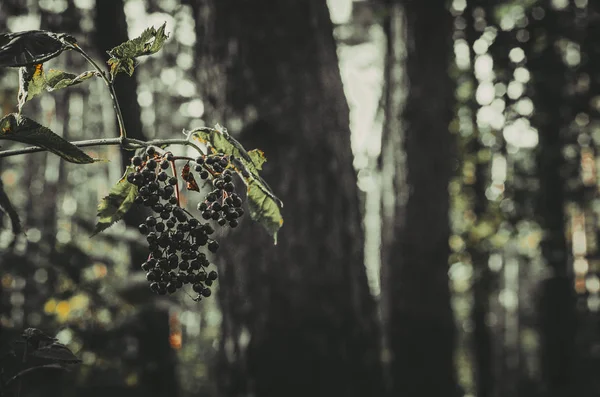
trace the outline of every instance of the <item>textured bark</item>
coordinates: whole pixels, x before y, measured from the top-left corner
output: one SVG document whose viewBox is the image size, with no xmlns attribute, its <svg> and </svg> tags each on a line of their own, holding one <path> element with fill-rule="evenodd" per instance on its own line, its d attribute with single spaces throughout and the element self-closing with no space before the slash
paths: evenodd
<svg viewBox="0 0 600 397">
<path fill-rule="evenodd" d="M 453 86 L 447 71 L 452 43 L 452 19 L 443 2 L 430 2 L 404 1 L 406 31 L 406 55 L 405 66 L 408 82 L 406 106 L 403 113 L 406 184 L 403 188 L 408 192 L 407 202 L 398 209 L 394 230 L 394 240 L 389 253 L 383 260 L 388 269 L 390 290 L 390 303 L 389 336 L 392 355 L 391 370 L 392 396 L 457 396 L 453 362 L 454 330 L 448 282 L 449 197 L 448 186 L 452 168 L 451 138 L 448 126 L 452 118 Z"/>
<path fill-rule="evenodd" d="M 213 2 L 212 39 L 199 41 L 199 45 L 209 43 L 213 58 L 220 66 L 223 79 L 214 78 L 209 84 L 226 81 L 226 92 L 213 91 L 213 102 L 218 104 L 224 94 L 229 117 L 219 121 L 230 127 L 230 132 L 237 133 L 236 120 L 244 127 L 238 138 L 246 148 L 262 148 L 268 159 L 264 177 L 284 203 L 283 214 L 285 221 L 276 246 L 261 226 L 246 219 L 222 245 L 219 254 L 221 259 L 220 299 L 223 315 L 219 377 L 223 395 L 288 396 L 378 396 L 382 392 L 375 304 L 369 292 L 363 261 L 363 238 L 355 174 L 350 146 L 349 113 L 342 88 L 331 24 L 325 2 L 280 0 L 242 1 L 221 0 Z M 249 343 L 244 343 L 244 335 L 249 335 Z"/>
</svg>

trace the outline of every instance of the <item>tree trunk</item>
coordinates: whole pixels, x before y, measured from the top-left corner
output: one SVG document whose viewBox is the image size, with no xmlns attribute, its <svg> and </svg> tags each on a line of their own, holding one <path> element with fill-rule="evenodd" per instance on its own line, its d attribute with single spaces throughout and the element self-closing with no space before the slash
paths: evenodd
<svg viewBox="0 0 600 397">
<path fill-rule="evenodd" d="M 573 287 L 573 278 L 569 266 L 571 262 L 566 237 L 566 197 L 565 184 L 568 177 L 568 165 L 562 152 L 569 137 L 569 126 L 575 115 L 570 102 L 569 85 L 573 84 L 572 75 L 563 61 L 561 52 L 553 45 L 572 29 L 573 17 L 569 10 L 559 11 L 548 5 L 544 19 L 530 23 L 531 39 L 532 44 L 527 53 L 529 69 L 539 71 L 532 76 L 533 100 L 536 112 L 530 121 L 539 132 L 539 143 L 537 149 L 537 161 L 540 186 L 537 207 L 538 220 L 544 232 L 540 248 L 551 275 L 543 282 L 540 291 L 539 317 L 542 379 L 546 396 L 564 396 L 573 394 L 574 361 L 576 326 L 575 295 Z M 547 44 L 540 49 L 533 46 L 542 36 Z"/>
<path fill-rule="evenodd" d="M 403 113 L 406 186 L 398 188 L 397 195 L 408 194 L 407 201 L 396 212 L 393 241 L 388 254 L 382 261 L 388 268 L 390 291 L 389 335 L 392 357 L 390 372 L 392 381 L 392 393 L 396 396 L 457 396 L 453 362 L 454 340 L 454 327 L 448 282 L 449 230 L 449 204 L 448 185 L 453 165 L 451 161 L 451 138 L 448 126 L 452 118 L 453 85 L 447 71 L 452 47 L 452 17 L 442 2 L 430 2 L 404 1 L 406 30 L 406 52 L 405 69 L 408 81 L 406 105 Z"/>
<path fill-rule="evenodd" d="M 227 91 L 213 91 L 213 95 L 224 95 L 229 117 L 221 120 L 235 134 L 241 129 L 239 139 L 245 147 L 263 149 L 268 159 L 264 176 L 285 205 L 282 211 L 285 223 L 279 234 L 277 247 L 261 226 L 247 219 L 224 241 L 220 250 L 220 301 L 223 313 L 221 348 L 220 384 L 224 395 L 287 396 L 381 396 L 381 378 L 375 303 L 369 292 L 363 260 L 363 236 L 353 159 L 350 145 L 349 114 L 342 86 L 329 14 L 324 1 L 245 1 L 219 0 L 213 2 L 212 37 L 197 43 L 210 43 L 212 58 L 220 67 Z M 219 98 L 207 98 L 219 104 Z"/>
</svg>

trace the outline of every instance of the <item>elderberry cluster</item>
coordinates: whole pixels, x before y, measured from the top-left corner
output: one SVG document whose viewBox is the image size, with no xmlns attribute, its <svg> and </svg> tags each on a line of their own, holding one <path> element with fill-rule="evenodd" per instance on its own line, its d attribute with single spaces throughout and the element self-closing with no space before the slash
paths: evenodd
<svg viewBox="0 0 600 397">
<path fill-rule="evenodd" d="M 218 242 L 209 237 L 215 232 L 210 223 L 201 223 L 185 210 L 179 206 L 175 191 L 177 187 L 177 176 L 169 177 L 166 171 L 174 160 L 173 154 L 158 155 L 153 147 L 149 147 L 143 156 L 134 156 L 131 161 L 136 170 L 127 175 L 127 180 L 138 187 L 138 195 L 135 199 L 136 203 L 149 207 L 156 214 L 147 218 L 139 227 L 139 231 L 146 236 L 150 253 L 148 259 L 141 266 L 153 292 L 162 295 L 175 292 L 186 284 L 191 284 L 194 291 L 198 294 L 195 300 L 212 295 L 210 287 L 218 276 L 216 270 L 208 271 L 207 268 L 210 264 L 205 253 L 199 251 L 201 247 L 206 246 L 210 252 L 216 252 L 219 247 Z"/>
<path fill-rule="evenodd" d="M 195 160 L 198 165 L 194 168 L 199 174 L 202 179 L 207 179 L 212 176 L 212 186 L 214 190 L 207 194 L 204 201 L 200 202 L 197 207 L 201 214 L 203 219 L 216 221 L 221 226 L 228 224 L 232 229 L 239 225 L 238 218 L 242 217 L 244 213 L 242 206 L 243 202 L 239 195 L 235 192 L 235 186 L 233 180 L 233 174 L 231 170 L 226 168 L 229 164 L 229 160 L 224 154 L 214 154 L 212 155 L 199 157 Z"/>
</svg>

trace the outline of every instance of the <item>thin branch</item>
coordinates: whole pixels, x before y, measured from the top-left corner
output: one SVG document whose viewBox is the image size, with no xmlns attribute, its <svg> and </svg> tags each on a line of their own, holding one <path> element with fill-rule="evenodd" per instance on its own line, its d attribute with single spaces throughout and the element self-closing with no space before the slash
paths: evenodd
<svg viewBox="0 0 600 397">
<path fill-rule="evenodd" d="M 196 145 L 194 143 L 184 139 L 159 139 L 148 141 L 144 141 L 128 138 L 123 139 L 119 138 L 104 138 L 100 139 L 95 139 L 69 142 L 74 146 L 81 147 L 119 145 L 129 149 L 133 149 L 151 146 L 185 145 L 195 148 L 199 153 L 203 154 L 203 151 Z M 32 146 L 24 148 L 0 151 L 0 158 L 24 154 L 46 151 L 48 149 L 37 146 Z"/>
<path fill-rule="evenodd" d="M 71 142 L 74 146 L 81 147 L 100 146 L 117 145 L 121 145 L 122 142 L 120 138 L 105 138 L 103 139 L 97 139 L 78 141 Z M 18 155 L 38 152 L 47 151 L 47 149 L 41 147 L 35 146 L 18 149 L 14 149 L 10 150 L 0 151 L 0 158 Z"/>
</svg>

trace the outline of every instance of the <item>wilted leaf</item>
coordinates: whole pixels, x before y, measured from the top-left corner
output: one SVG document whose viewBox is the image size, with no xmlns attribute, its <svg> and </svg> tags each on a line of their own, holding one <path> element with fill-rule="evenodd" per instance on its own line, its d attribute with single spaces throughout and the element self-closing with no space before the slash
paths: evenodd
<svg viewBox="0 0 600 397">
<path fill-rule="evenodd" d="M 0 138 L 38 146 L 44 148 L 70 162 L 82 164 L 92 163 L 96 161 L 76 146 L 65 140 L 47 128 L 28 118 L 16 113 L 12 113 L 3 117 L 0 121 Z"/>
<path fill-rule="evenodd" d="M 24 104 L 28 101 L 39 95 L 45 91 L 49 92 L 75 85 L 97 75 L 95 71 L 87 71 L 77 75 L 54 69 L 45 72 L 42 65 L 36 65 L 24 67 L 19 69 L 20 82 L 18 98 L 20 112 Z"/>
<path fill-rule="evenodd" d="M 72 364 L 81 362 L 81 360 L 76 357 L 67 346 L 57 342 L 55 342 L 49 345 L 44 346 L 32 352 L 32 356 L 51 360 L 55 361 L 59 363 L 65 363 Z"/>
<path fill-rule="evenodd" d="M 190 172 L 190 168 L 189 164 L 186 163 L 182 169 L 181 175 L 183 180 L 186 181 L 186 186 L 188 190 L 196 191 L 199 192 L 200 190 L 198 185 L 196 181 L 195 180 L 194 175 Z"/>
<path fill-rule="evenodd" d="M 110 69 L 110 73 L 113 78 L 119 73 L 123 72 L 132 77 L 135 67 L 135 62 L 133 58 L 122 58 L 124 59 L 111 58 L 108 62 Z"/>
<path fill-rule="evenodd" d="M 111 189 L 108 196 L 104 197 L 99 204 L 97 209 L 99 219 L 92 236 L 106 229 L 119 220 L 125 215 L 132 205 L 138 193 L 138 187 L 128 182 L 126 178 L 128 174 L 135 171 L 135 166 L 131 165 L 127 167 L 123 176 Z"/>
<path fill-rule="evenodd" d="M 6 193 L 4 190 L 2 181 L 0 178 L 0 209 L 8 214 L 10 218 L 11 222 L 11 226 L 15 239 L 12 240 L 14 244 L 17 234 L 21 233 L 22 229 L 19 216 Z"/>
<path fill-rule="evenodd" d="M 230 161 L 247 186 L 248 190 L 248 204 L 251 217 L 263 225 L 274 238 L 277 243 L 277 232 L 283 223 L 280 211 L 284 204 L 274 194 L 270 187 L 259 174 L 266 159 L 263 152 L 257 149 L 247 152 L 239 142 L 229 135 L 226 129 L 217 124 L 214 129 L 205 127 L 199 128 L 185 133 L 191 138 L 196 139 L 210 147 L 213 151 L 222 153 L 230 156 Z"/>
<path fill-rule="evenodd" d="M 152 54 L 157 52 L 161 49 L 168 37 L 165 32 L 166 23 L 157 29 L 153 27 L 147 29 L 137 38 L 127 41 L 108 51 L 108 53 L 111 57 L 108 62 L 111 70 L 111 76 L 113 77 L 120 72 L 125 72 L 132 75 L 134 66 L 134 59 L 138 57 Z"/>
<path fill-rule="evenodd" d="M 18 104 L 19 113 L 26 102 L 37 95 L 39 95 L 44 89 L 43 78 L 40 77 L 43 73 L 43 67 L 41 63 L 36 65 L 26 66 L 19 68 L 19 81 Z"/>
</svg>

